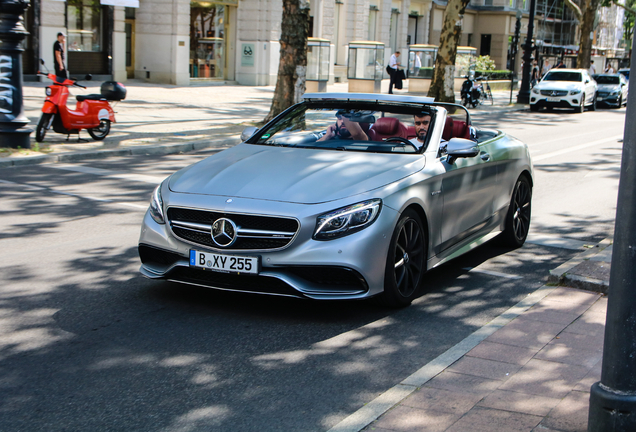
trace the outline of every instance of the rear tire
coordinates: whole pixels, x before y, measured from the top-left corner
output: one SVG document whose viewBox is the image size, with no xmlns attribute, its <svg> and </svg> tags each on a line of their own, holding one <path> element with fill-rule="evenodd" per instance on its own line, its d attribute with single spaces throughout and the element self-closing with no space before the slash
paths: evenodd
<svg viewBox="0 0 636 432">
<path fill-rule="evenodd" d="M 528 235 L 531 217 L 531 208 L 532 188 L 528 179 L 522 175 L 517 181 L 514 188 L 509 208 L 506 217 L 504 230 L 500 236 L 503 244 L 510 247 L 517 248 L 523 245 Z"/>
<path fill-rule="evenodd" d="M 385 306 L 397 308 L 410 305 L 417 295 L 417 291 L 426 270 L 427 236 L 420 218 L 414 210 L 407 209 L 400 218 L 393 233 L 388 251 L 385 272 L 384 291 L 378 298 L 379 302 Z"/>
<path fill-rule="evenodd" d="M 99 126 L 95 128 L 89 129 L 87 130 L 89 134 L 93 139 L 98 141 L 103 139 L 109 134 L 110 128 L 110 120 L 101 120 Z"/>
<path fill-rule="evenodd" d="M 43 113 L 41 116 L 36 129 L 36 142 L 42 142 L 44 139 L 47 131 L 50 126 L 53 114 L 47 113 Z"/>
</svg>

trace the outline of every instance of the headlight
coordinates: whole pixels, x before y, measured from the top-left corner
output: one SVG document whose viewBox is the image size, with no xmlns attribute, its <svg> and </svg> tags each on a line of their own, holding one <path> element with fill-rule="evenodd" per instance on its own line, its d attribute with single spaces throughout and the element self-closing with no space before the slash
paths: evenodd
<svg viewBox="0 0 636 432">
<path fill-rule="evenodd" d="M 51 96 L 52 93 L 52 89 L 50 87 L 46 87 L 45 90 L 46 97 L 47 96 Z"/>
<path fill-rule="evenodd" d="M 325 214 L 318 216 L 317 221 L 316 230 L 313 238 L 316 240 L 329 240 L 345 236 L 361 230 L 369 226 L 376 220 L 381 208 L 382 202 L 380 199 L 374 199 L 341 208 Z"/>
<path fill-rule="evenodd" d="M 165 222 L 163 214 L 163 204 L 161 195 L 161 191 L 162 183 L 155 188 L 151 196 L 149 211 L 150 209 L 150 214 L 154 221 L 160 224 L 164 224 Z"/>
<path fill-rule="evenodd" d="M 576 95 L 581 93 L 581 90 L 573 90 L 568 93 L 571 95 Z"/>
<path fill-rule="evenodd" d="M 611 94 L 613 96 L 618 96 L 620 92 L 619 90 L 614 90 L 616 91 L 612 91 Z"/>
<path fill-rule="evenodd" d="M 532 93 L 536 94 L 540 94 L 540 92 L 537 88 L 533 88 L 532 91 Z"/>
</svg>

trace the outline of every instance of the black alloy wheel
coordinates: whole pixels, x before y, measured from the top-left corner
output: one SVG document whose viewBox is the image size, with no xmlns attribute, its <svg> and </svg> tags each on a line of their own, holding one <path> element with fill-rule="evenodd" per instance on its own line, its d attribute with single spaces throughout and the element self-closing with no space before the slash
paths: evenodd
<svg viewBox="0 0 636 432">
<path fill-rule="evenodd" d="M 47 131 L 50 126 L 53 114 L 47 113 L 43 113 L 41 116 L 36 129 L 36 138 L 35 136 L 37 142 L 42 142 L 44 139 Z"/>
<path fill-rule="evenodd" d="M 385 270 L 385 277 L 384 292 L 379 298 L 384 305 L 391 307 L 404 307 L 409 305 L 416 296 L 418 287 L 426 270 L 427 238 L 420 218 L 414 210 L 407 209 L 402 215 L 397 224 L 393 234 L 389 248 Z"/>
<path fill-rule="evenodd" d="M 95 140 L 99 141 L 104 139 L 109 133 L 110 129 L 110 121 L 102 119 L 99 126 L 95 128 L 89 129 L 88 130 L 89 135 Z"/>
<path fill-rule="evenodd" d="M 505 245 L 515 248 L 521 247 L 524 244 L 528 234 L 531 218 L 531 210 L 532 188 L 529 181 L 526 176 L 521 176 L 517 181 L 514 188 L 509 209 L 506 216 L 505 227 L 501 235 L 503 241 Z"/>
</svg>

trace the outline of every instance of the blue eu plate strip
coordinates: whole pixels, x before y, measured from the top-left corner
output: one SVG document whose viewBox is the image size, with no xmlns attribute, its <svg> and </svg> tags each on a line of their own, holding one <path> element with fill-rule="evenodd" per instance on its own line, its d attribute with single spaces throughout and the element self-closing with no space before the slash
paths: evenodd
<svg viewBox="0 0 636 432">
<path fill-rule="evenodd" d="M 190 265 L 194 266 L 195 264 L 196 266 L 196 251 L 194 250 L 190 250 Z"/>
</svg>

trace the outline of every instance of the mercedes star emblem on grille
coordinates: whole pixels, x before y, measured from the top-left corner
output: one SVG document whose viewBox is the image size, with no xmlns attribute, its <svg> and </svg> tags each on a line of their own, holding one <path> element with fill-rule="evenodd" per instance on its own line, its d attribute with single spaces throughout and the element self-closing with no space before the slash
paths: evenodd
<svg viewBox="0 0 636 432">
<path fill-rule="evenodd" d="M 228 219 L 224 218 L 218 218 L 213 224 L 211 230 L 211 236 L 214 243 L 221 247 L 227 247 L 231 245 L 235 242 L 237 235 L 237 229 L 236 224 L 232 221 Z"/>
</svg>

